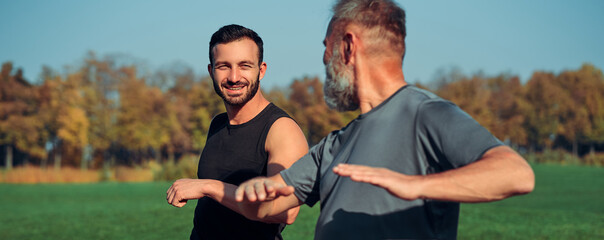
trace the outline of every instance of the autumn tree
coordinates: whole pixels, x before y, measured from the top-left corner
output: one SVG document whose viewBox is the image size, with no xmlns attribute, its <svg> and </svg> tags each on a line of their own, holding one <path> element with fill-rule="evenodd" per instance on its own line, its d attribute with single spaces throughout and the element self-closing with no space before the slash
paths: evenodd
<svg viewBox="0 0 604 240">
<path fill-rule="evenodd" d="M 529 112 L 526 116 L 527 120 L 524 126 L 527 132 L 531 150 L 536 149 L 541 149 L 544 147 L 549 150 L 552 147 L 557 135 L 563 132 L 560 116 L 565 109 L 565 102 L 571 101 L 567 91 L 564 90 L 560 85 L 556 84 L 556 77 L 554 74 L 545 72 L 535 72 L 527 83 L 526 100 L 532 104 L 533 111 Z"/>
<path fill-rule="evenodd" d="M 464 77 L 457 81 L 454 81 L 442 86 L 441 88 L 436 91 L 436 94 L 443 98 L 453 102 L 470 115 L 483 126 L 490 130 L 496 128 L 496 123 L 494 114 L 488 106 L 488 104 L 492 94 L 489 88 L 488 83 L 481 75 L 475 75 L 469 79 Z"/>
<path fill-rule="evenodd" d="M 45 158 L 46 154 L 43 141 L 43 123 L 37 117 L 38 94 L 34 86 L 28 83 L 23 77 L 23 73 L 21 69 L 17 70 L 13 75 L 13 67 L 11 62 L 7 62 L 2 65 L 2 69 L 0 73 L 0 144 L 5 147 L 4 166 L 9 170 L 13 165 L 14 148 L 30 156 L 40 159 Z"/>
<path fill-rule="evenodd" d="M 301 80 L 294 80 L 290 87 L 289 103 L 285 108 L 299 124 L 311 145 L 318 143 L 324 137 L 328 135 L 331 131 L 339 129 L 355 117 L 357 112 L 350 112 L 340 113 L 334 110 L 329 109 L 324 100 L 323 93 L 323 85 L 317 77 L 311 78 L 306 77 Z"/>
<path fill-rule="evenodd" d="M 597 69 L 592 65 L 585 64 L 579 69 L 575 71 L 563 71 L 556 79 L 557 84 L 566 91 L 569 97 L 563 104 L 562 110 L 560 113 L 560 119 L 562 127 L 560 136 L 564 138 L 567 142 L 571 143 L 572 152 L 575 156 L 579 156 L 579 145 L 594 145 L 589 142 L 601 142 L 602 135 L 597 135 L 603 131 L 598 125 L 601 125 L 603 114 L 602 98 L 604 88 L 602 87 L 604 83 L 601 70 Z"/>
<path fill-rule="evenodd" d="M 119 92 L 119 111 L 117 115 L 117 125 L 118 133 L 117 135 L 119 144 L 127 149 L 129 153 L 125 160 L 130 165 L 143 163 L 147 155 L 150 154 L 155 158 L 159 158 L 160 147 L 169 141 L 169 137 L 167 123 L 169 120 L 166 106 L 161 91 L 157 88 L 150 88 L 145 84 L 144 79 L 138 78 L 136 72 L 136 67 L 130 66 L 119 69 L 118 74 L 119 82 L 118 86 Z"/>
<path fill-rule="evenodd" d="M 51 144 L 54 157 L 54 165 L 57 169 L 61 167 L 64 161 L 64 156 L 68 165 L 75 166 L 79 165 L 83 168 L 87 168 L 88 164 L 87 159 L 84 159 L 82 155 L 84 148 L 88 145 L 89 135 L 90 123 L 83 105 L 83 93 L 86 91 L 83 85 L 82 76 L 80 72 L 69 73 L 65 79 L 59 75 L 51 73 L 51 70 L 45 70 L 43 76 L 43 82 L 39 89 L 41 98 L 39 115 L 45 124 L 45 130 L 48 136 L 47 141 Z"/>
<path fill-rule="evenodd" d="M 509 143 L 516 148 L 519 146 L 525 146 L 528 144 L 526 130 L 522 127 L 526 120 L 526 116 L 531 110 L 531 105 L 524 99 L 524 87 L 517 76 L 512 76 L 500 75 L 495 77 L 486 79 L 488 87 L 491 93 L 486 105 L 493 115 L 493 121 L 489 128 L 492 133 L 500 139 Z"/>
<path fill-rule="evenodd" d="M 116 64 L 110 57 L 103 60 L 97 58 L 92 51 L 86 57 L 83 64 L 79 70 L 82 74 L 83 80 L 83 106 L 90 123 L 89 132 L 89 143 L 88 147 L 92 153 L 93 161 L 96 165 L 103 165 L 104 168 L 108 168 L 116 162 L 117 148 L 116 143 L 118 130 L 116 126 L 117 112 L 119 100 L 118 81 L 118 73 Z"/>
</svg>

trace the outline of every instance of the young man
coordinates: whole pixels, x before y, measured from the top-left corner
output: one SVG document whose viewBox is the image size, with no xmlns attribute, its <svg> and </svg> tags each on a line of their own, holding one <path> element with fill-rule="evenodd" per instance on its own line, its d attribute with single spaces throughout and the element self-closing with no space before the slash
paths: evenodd
<svg viewBox="0 0 604 240">
<path fill-rule="evenodd" d="M 342 0 L 337 3 L 326 34 L 324 61 L 326 68 L 325 98 L 329 106 L 342 110 L 360 109 L 361 115 L 341 130 L 332 132 L 290 168 L 273 177 L 252 179 L 240 185 L 236 192 L 236 198 L 244 215 L 252 219 L 260 219 L 302 204 L 312 205 L 321 202 L 321 212 L 315 229 L 315 239 L 456 239 L 460 202 L 488 202 L 531 192 L 534 186 L 534 176 L 531 168 L 522 157 L 502 143 L 454 104 L 405 82 L 402 66 L 405 49 L 405 12 L 391 0 Z"/>
<path fill-rule="evenodd" d="M 210 62 L 208 71 L 213 80 L 215 92 L 223 98 L 227 112 L 216 116 L 211 123 L 206 144 L 200 157 L 198 169 L 198 179 L 179 179 L 167 191 L 167 202 L 177 207 L 183 207 L 189 199 L 199 199 L 195 212 L 193 228 L 190 239 L 282 239 L 281 232 L 286 224 L 292 224 L 299 212 L 296 208 L 262 219 L 263 222 L 249 220 L 239 214 L 234 197 L 236 186 L 249 179 L 259 176 L 272 176 L 287 168 L 308 151 L 308 145 L 300 128 L 286 113 L 265 99 L 259 89 L 259 84 L 266 71 L 267 65 L 263 60 L 263 41 L 254 31 L 238 25 L 229 25 L 221 28 L 212 36 L 209 49 Z"/>
</svg>

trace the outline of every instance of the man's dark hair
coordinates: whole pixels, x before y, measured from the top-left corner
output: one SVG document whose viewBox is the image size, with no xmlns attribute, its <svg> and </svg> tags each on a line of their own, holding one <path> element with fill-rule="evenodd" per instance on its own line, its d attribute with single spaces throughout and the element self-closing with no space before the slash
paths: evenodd
<svg viewBox="0 0 604 240">
<path fill-rule="evenodd" d="M 231 24 L 222 27 L 212 35 L 209 46 L 209 59 L 211 64 L 214 65 L 214 58 L 212 49 L 218 44 L 224 44 L 240 40 L 244 38 L 247 38 L 254 41 L 258 48 L 258 64 L 261 64 L 263 60 L 263 41 L 255 31 L 239 25 Z"/>
</svg>

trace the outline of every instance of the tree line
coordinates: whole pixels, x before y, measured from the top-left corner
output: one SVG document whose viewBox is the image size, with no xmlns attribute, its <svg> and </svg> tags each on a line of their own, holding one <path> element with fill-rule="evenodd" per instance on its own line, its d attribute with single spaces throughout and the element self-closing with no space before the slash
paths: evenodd
<svg viewBox="0 0 604 240">
<path fill-rule="evenodd" d="M 222 100 L 215 94 L 210 77 L 198 77 L 190 67 L 178 64 L 151 72 L 141 65 L 126 58 L 112 57 L 99 58 L 90 52 L 82 61 L 79 67 L 60 74 L 45 66 L 36 84 L 24 79 L 22 69 L 14 69 L 11 62 L 3 62 L 0 77 L 0 165 L 6 169 L 25 164 L 37 165 L 43 168 L 67 166 L 86 168 L 104 168 L 118 165 L 141 166 L 152 160 L 159 163 L 176 161 L 184 154 L 197 154 L 204 147 L 209 125 L 213 116 L 225 111 Z M 579 70 L 567 70 L 557 74 L 549 72 L 535 72 L 524 85 L 517 76 L 503 74 L 492 77 L 477 74 L 466 76 L 456 71 L 440 72 L 430 86 L 415 84 L 457 104 L 500 139 L 521 152 L 539 152 L 551 149 L 563 149 L 577 156 L 604 150 L 604 79 L 601 69 L 585 63 Z M 311 146 L 332 131 L 342 127 L 357 116 L 357 112 L 335 112 L 326 106 L 323 99 L 323 83 L 316 77 L 305 77 L 294 81 L 286 88 L 274 88 L 264 93 L 268 99 L 289 113 L 300 125 Z"/>
</svg>

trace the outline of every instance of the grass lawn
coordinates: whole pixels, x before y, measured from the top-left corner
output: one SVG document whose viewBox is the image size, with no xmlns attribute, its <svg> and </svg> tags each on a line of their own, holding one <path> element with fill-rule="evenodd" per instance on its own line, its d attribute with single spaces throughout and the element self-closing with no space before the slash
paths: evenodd
<svg viewBox="0 0 604 240">
<path fill-rule="evenodd" d="M 171 183 L 109 183 L 87 184 L 50 184 L 28 185 L 0 184 L 0 239 L 187 239 L 191 228 L 195 201 L 191 201 L 184 207 L 179 209 L 169 206 L 165 200 L 165 192 Z M 604 168 L 546 165 L 536 165 L 537 184 L 534 192 L 525 196 L 516 197 L 495 203 L 462 205 L 459 230 L 459 239 L 604 239 Z M 312 239 L 318 211 L 318 205 L 313 208 L 303 206 L 296 223 L 286 228 L 283 235 L 287 239 Z"/>
</svg>

